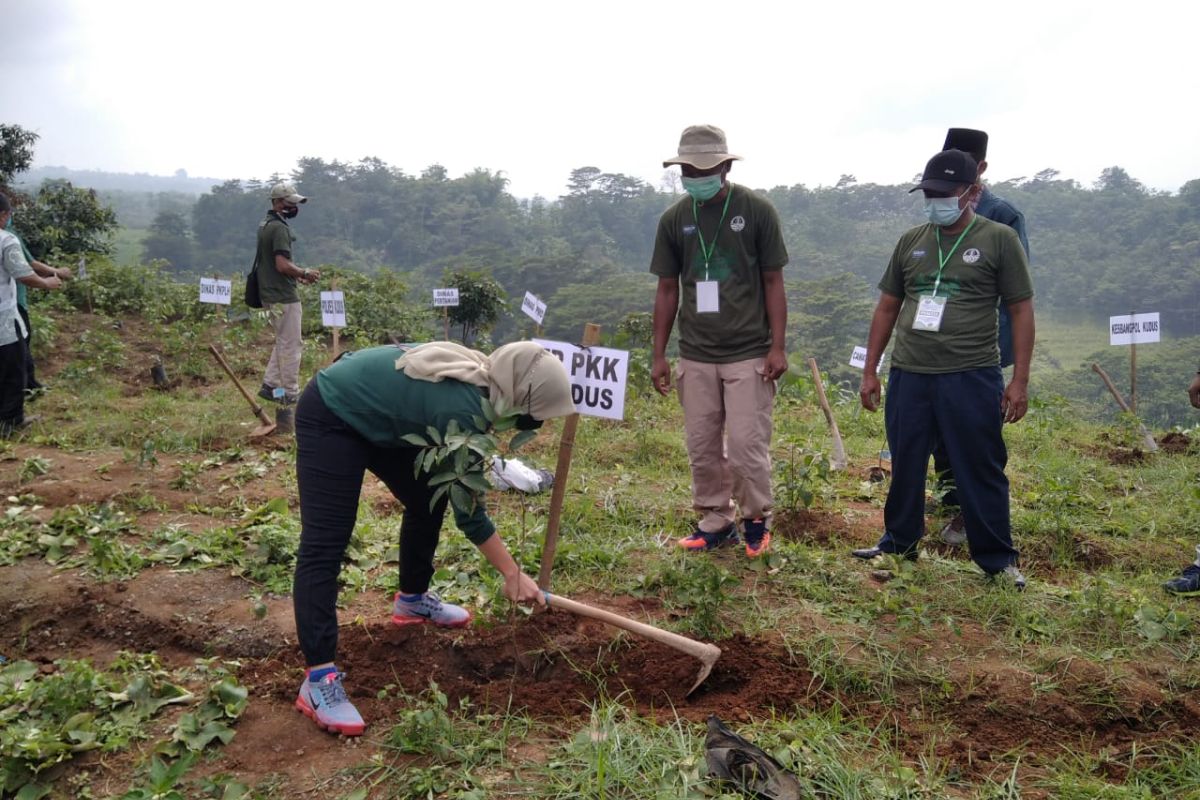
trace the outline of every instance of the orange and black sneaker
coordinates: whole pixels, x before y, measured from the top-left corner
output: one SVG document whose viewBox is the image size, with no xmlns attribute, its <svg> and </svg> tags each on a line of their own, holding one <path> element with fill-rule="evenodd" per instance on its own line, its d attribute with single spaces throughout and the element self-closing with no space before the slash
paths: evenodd
<svg viewBox="0 0 1200 800">
<path fill-rule="evenodd" d="M 745 552 L 748 557 L 753 558 L 762 554 L 769 548 L 771 540 L 771 534 L 766 528 L 765 520 L 760 518 L 744 521 Z"/>
<path fill-rule="evenodd" d="M 706 532 L 698 527 L 692 534 L 677 540 L 677 546 L 685 550 L 700 551 L 712 550 L 723 546 L 738 543 L 736 527 L 732 522 L 726 529 L 716 532 Z"/>
</svg>

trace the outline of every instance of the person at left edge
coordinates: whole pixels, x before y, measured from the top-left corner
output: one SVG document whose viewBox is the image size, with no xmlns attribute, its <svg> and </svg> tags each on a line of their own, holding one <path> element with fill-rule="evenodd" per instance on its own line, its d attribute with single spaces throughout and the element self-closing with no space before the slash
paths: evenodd
<svg viewBox="0 0 1200 800">
<path fill-rule="evenodd" d="M 374 473 L 404 505 L 400 534 L 400 590 L 393 601 L 391 621 L 398 625 L 429 623 L 445 627 L 464 627 L 472 617 L 465 608 L 445 602 L 428 590 L 434 570 L 433 560 L 447 503 L 446 495 L 430 507 L 434 491 L 428 471 L 414 475 L 414 465 L 422 450 L 403 439 L 406 434 L 426 435 L 431 426 L 444 434 L 452 420 L 464 431 L 476 430 L 485 396 L 496 406 L 520 411 L 517 428 L 534 429 L 544 420 L 576 412 L 566 371 L 556 357 L 533 342 L 518 342 L 500 347 L 489 356 L 447 341 L 412 346 L 382 346 L 346 354 L 310 381 L 298 402 L 296 415 L 297 473 L 302 528 L 294 584 L 294 606 L 297 632 L 307 671 L 294 705 L 323 729 L 350 736 L 362 734 L 366 724 L 346 694 L 336 665 L 338 629 L 336 609 L 340 568 L 355 524 L 364 472 Z M 471 509 L 453 508 L 457 525 L 504 577 L 504 594 L 514 602 L 545 602 L 535 582 L 519 569 L 480 501 Z M 482 476 L 486 464 L 474 464 Z"/>
<path fill-rule="evenodd" d="M 658 278 L 653 317 L 653 360 L 651 378 L 656 390 L 666 397 L 673 383 L 665 349 L 677 318 L 680 357 L 676 366 L 676 388 L 683 414 L 692 485 L 693 509 L 701 516 L 693 532 L 677 541 L 679 548 L 698 552 L 738 542 L 734 500 L 740 511 L 746 556 L 755 558 L 769 549 L 773 500 L 770 449 L 775 381 L 788 367 L 785 349 L 787 306 L 782 270 L 789 260 L 777 212 L 765 198 L 727 179 L 736 156 L 729 153 L 724 132 L 713 125 L 694 125 L 682 131 L 676 157 L 663 161 L 664 166 L 680 164 L 686 194 L 660 217 L 650 269 Z"/>
<path fill-rule="evenodd" d="M 17 305 L 17 283 L 37 288 L 58 289 L 62 284 L 58 276 L 43 277 L 35 273 L 25 258 L 21 244 L 13 234 L 5 230 L 12 215 L 12 205 L 7 195 L 0 193 L 0 438 L 6 438 L 26 428 L 32 420 L 24 415 L 26 384 L 26 330 Z"/>
<path fill-rule="evenodd" d="M 295 239 L 288 223 L 298 215 L 300 205 L 305 204 L 309 198 L 298 193 L 291 183 L 279 183 L 272 187 L 270 194 L 271 208 L 259 226 L 257 238 L 257 272 L 263 308 L 269 313 L 275 336 L 274 345 L 258 395 L 265 399 L 290 404 L 297 400 L 299 389 L 299 373 L 302 351 L 301 328 L 301 305 L 296 283 L 311 284 L 320 279 L 320 270 L 301 268 L 294 263 L 292 250 Z"/>
<path fill-rule="evenodd" d="M 26 328 L 25 349 L 25 365 L 26 375 L 25 390 L 28 399 L 32 400 L 39 396 L 47 387 L 36 379 L 36 367 L 32 352 L 32 325 L 28 310 L 27 290 L 24 283 L 18 282 L 17 287 L 18 312 Z M 42 277 L 55 277 L 61 280 L 69 280 L 73 276 L 69 268 L 56 268 L 35 259 L 24 242 L 14 229 L 15 208 L 5 228 L 10 233 L 17 238 L 27 262 L 36 274 Z"/>
</svg>

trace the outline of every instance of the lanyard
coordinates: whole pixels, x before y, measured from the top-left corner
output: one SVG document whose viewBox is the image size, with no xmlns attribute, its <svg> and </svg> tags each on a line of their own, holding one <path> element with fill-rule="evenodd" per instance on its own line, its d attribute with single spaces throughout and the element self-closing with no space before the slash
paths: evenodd
<svg viewBox="0 0 1200 800">
<path fill-rule="evenodd" d="M 969 224 L 960 234 L 947 254 L 943 255 L 940 233 L 940 228 L 935 228 L 935 237 L 937 241 L 938 247 L 939 268 L 935 280 L 932 296 L 936 296 L 939 286 L 945 264 L 949 262 L 954 253 L 961 242 L 973 227 L 979 216 L 975 215 Z"/>
<path fill-rule="evenodd" d="M 729 185 L 720 219 L 711 245 L 706 246 L 698 216 L 698 207 L 697 202 L 693 197 L 693 214 L 705 267 L 705 281 L 709 280 L 709 265 L 715 249 L 717 239 L 728 209 L 732 192 L 732 185 Z"/>
</svg>

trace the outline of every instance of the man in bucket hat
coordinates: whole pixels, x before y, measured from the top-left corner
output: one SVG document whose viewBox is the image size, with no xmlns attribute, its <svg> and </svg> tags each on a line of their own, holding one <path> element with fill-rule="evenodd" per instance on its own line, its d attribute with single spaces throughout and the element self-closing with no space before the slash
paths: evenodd
<svg viewBox="0 0 1200 800">
<path fill-rule="evenodd" d="M 258 227 L 256 266 L 263 306 L 270 314 L 275 336 L 275 342 L 259 394 L 262 398 L 285 404 L 296 403 L 299 391 L 299 371 L 302 353 L 301 324 L 301 305 L 296 283 L 312 284 L 321 278 L 318 270 L 301 268 L 294 263 L 292 249 L 294 238 L 287 221 L 298 216 L 300 205 L 306 203 L 308 198 L 298 193 L 294 185 L 287 183 L 278 183 L 270 191 L 271 209 Z"/>
<path fill-rule="evenodd" d="M 738 541 L 734 500 L 741 511 L 746 555 L 756 557 L 769 548 L 772 500 L 770 448 L 775 380 L 786 370 L 785 337 L 787 306 L 781 269 L 789 262 L 777 212 L 762 196 L 727 181 L 732 162 L 741 158 L 728 152 L 723 130 L 702 124 L 684 129 L 676 156 L 663 161 L 664 166 L 680 165 L 686 195 L 661 215 L 650 269 L 658 278 L 653 321 L 654 334 L 652 380 L 657 391 L 667 396 L 673 384 L 665 350 L 677 316 L 679 321 L 679 357 L 674 380 L 684 415 L 686 440 L 692 476 L 693 506 L 701 517 L 693 533 L 677 542 L 687 550 L 707 550 Z"/>
<path fill-rule="evenodd" d="M 863 560 L 890 553 L 914 560 L 924 529 L 925 477 L 934 436 L 941 437 L 955 469 L 972 559 L 990 576 L 1003 576 L 1021 590 L 1026 580 L 1017 567 L 1018 554 L 1012 543 L 1003 423 L 1019 421 L 1027 411 L 1027 388 L 1034 337 L 1033 289 L 1024 250 L 1014 229 L 975 214 L 972 205 L 980 191 L 977 163 L 968 153 L 953 149 L 940 152 L 928 161 L 921 181 L 912 191 L 923 191 L 928 223 L 909 230 L 898 242 L 879 285 L 881 292 L 870 326 L 860 399 L 869 412 L 878 409 L 881 389 L 875 368 L 895 329 L 885 420 L 894 471 L 884 510 L 884 532 L 877 545 L 852 551 Z M 1012 381 L 1004 387 L 996 334 L 998 304 L 1005 304 L 1011 314 L 1015 360 Z"/>
</svg>

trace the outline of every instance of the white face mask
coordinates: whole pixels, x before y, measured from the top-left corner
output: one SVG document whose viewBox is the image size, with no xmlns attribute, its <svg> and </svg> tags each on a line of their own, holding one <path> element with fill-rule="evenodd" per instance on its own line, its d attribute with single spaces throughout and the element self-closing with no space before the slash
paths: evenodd
<svg viewBox="0 0 1200 800">
<path fill-rule="evenodd" d="M 957 195 L 949 198 L 926 198 L 924 202 L 924 212 L 930 223 L 942 227 L 953 225 L 961 216 L 965 209 L 959 206 L 961 195 Z"/>
</svg>

